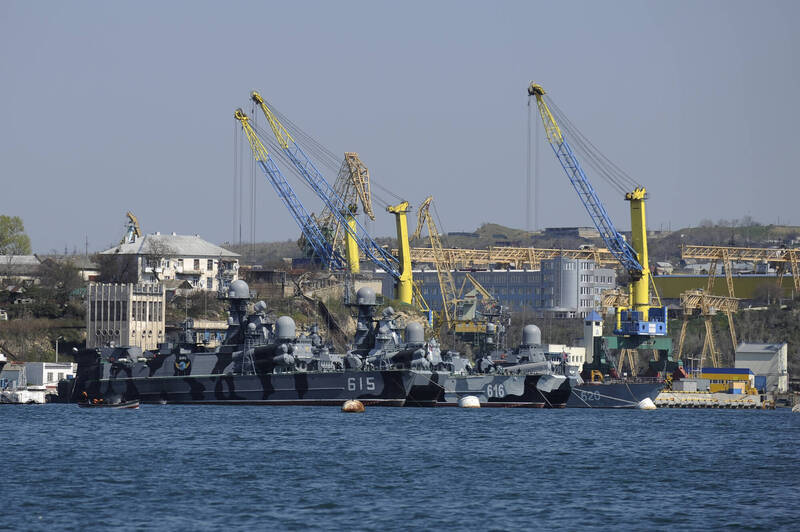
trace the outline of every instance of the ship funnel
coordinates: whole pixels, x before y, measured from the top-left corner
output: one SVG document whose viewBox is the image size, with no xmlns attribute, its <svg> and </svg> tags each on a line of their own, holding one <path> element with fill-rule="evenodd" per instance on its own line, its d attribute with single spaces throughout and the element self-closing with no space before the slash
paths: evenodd
<svg viewBox="0 0 800 532">
<path fill-rule="evenodd" d="M 289 340 L 294 340 L 296 335 L 296 326 L 294 320 L 288 316 L 282 316 L 277 319 L 275 326 L 275 329 L 278 340 L 288 341 Z"/>
<path fill-rule="evenodd" d="M 411 322 L 406 325 L 405 332 L 405 339 L 406 343 L 418 344 L 425 342 L 424 335 L 424 330 L 423 326 L 415 322 Z"/>
<path fill-rule="evenodd" d="M 537 345 L 541 344 L 541 332 L 539 328 L 535 325 L 529 324 L 524 327 L 522 333 L 522 345 L 528 346 Z"/>
</svg>

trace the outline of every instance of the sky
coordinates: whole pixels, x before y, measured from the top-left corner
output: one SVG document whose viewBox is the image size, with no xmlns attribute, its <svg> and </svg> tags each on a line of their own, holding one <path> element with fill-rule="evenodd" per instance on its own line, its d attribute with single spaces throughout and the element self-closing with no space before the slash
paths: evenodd
<svg viewBox="0 0 800 532">
<path fill-rule="evenodd" d="M 472 231 L 486 221 L 526 229 L 526 190 L 528 145 L 528 84 L 534 79 L 600 151 L 648 189 L 648 227 L 662 230 L 749 216 L 760 223 L 800 224 L 800 182 L 796 173 L 800 83 L 800 1 L 562 1 L 403 1 L 190 2 L 0 1 L 0 214 L 21 216 L 35 253 L 99 251 L 119 242 L 125 230 L 125 211 L 135 212 L 144 232 L 197 234 L 214 243 L 238 240 L 238 216 L 234 211 L 236 107 L 249 108 L 249 91 L 256 89 L 290 119 L 334 153 L 358 152 L 374 181 L 415 206 L 432 194 L 443 231 Z M 591 221 L 545 141 L 539 133 L 534 226 L 591 226 Z M 255 190 L 255 234 L 250 234 L 250 211 L 243 212 L 242 241 L 296 240 L 300 230 L 261 175 Z M 619 230 L 630 228 L 628 205 L 617 191 L 586 172 Z M 394 218 L 377 208 L 374 236 L 394 235 Z M 320 212 L 322 204 L 285 170 L 309 212 Z"/>
</svg>

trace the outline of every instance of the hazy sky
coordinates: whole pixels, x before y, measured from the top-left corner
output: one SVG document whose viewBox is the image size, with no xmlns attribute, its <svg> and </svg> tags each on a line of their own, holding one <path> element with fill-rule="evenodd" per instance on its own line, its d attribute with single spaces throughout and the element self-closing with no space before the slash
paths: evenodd
<svg viewBox="0 0 800 532">
<path fill-rule="evenodd" d="M 2 0 L 0 8 L 0 214 L 21 215 L 36 252 L 71 250 L 102 250 L 122 238 L 127 209 L 138 215 L 144 232 L 197 233 L 216 244 L 233 239 L 234 108 L 248 106 L 249 91 L 257 89 L 302 128 L 334 152 L 357 151 L 376 181 L 417 205 L 430 193 L 435 196 L 444 231 L 473 230 L 483 222 L 526 227 L 527 84 L 535 79 L 599 149 L 649 189 L 648 215 L 650 228 L 696 225 L 699 221 L 751 217 L 764 223 L 799 223 L 800 182 L 797 175 L 800 78 L 800 1 L 380 2 L 21 2 Z M 540 147 L 540 227 L 592 224 L 548 146 Z M 295 239 L 300 232 L 265 180 L 258 176 L 256 241 Z M 628 205 L 611 187 L 589 175 L 619 229 L 629 228 Z M 374 233 L 392 235 L 393 218 L 379 211 Z M 296 185 L 310 211 L 320 211 L 321 204 Z"/>
</svg>

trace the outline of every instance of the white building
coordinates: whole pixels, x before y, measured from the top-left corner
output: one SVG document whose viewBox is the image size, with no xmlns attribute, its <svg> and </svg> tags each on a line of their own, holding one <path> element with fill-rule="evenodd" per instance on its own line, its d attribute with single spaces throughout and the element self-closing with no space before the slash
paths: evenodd
<svg viewBox="0 0 800 532">
<path fill-rule="evenodd" d="M 155 233 L 140 237 L 129 243 L 123 243 L 102 252 L 103 255 L 116 255 L 121 260 L 130 260 L 136 272 L 136 282 L 141 283 L 154 283 L 172 280 L 186 280 L 194 289 L 219 291 L 226 289 L 232 281 L 238 279 L 238 259 L 239 255 L 202 239 L 197 235 L 165 235 Z"/>
<path fill-rule="evenodd" d="M 735 357 L 735 368 L 748 368 L 757 376 L 766 376 L 766 392 L 771 393 L 784 393 L 788 391 L 788 365 L 787 360 L 788 346 L 786 342 L 773 344 L 742 343 L 736 348 Z"/>
<path fill-rule="evenodd" d="M 25 364 L 25 373 L 28 386 L 45 387 L 48 393 L 57 394 L 58 382 L 61 380 L 74 378 L 78 364 L 71 363 L 51 362 L 29 362 Z"/>
</svg>

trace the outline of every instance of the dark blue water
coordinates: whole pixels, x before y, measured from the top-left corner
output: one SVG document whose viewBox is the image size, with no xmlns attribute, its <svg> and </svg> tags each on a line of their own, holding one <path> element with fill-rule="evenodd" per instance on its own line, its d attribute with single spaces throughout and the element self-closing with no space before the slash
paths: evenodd
<svg viewBox="0 0 800 532">
<path fill-rule="evenodd" d="M 144 406 L 138 411 L 84 410 L 72 405 L 1 406 L 3 478 L 0 482 L 0 530 L 268 530 L 272 529 L 465 530 L 541 529 L 664 530 L 703 529 L 798 530 L 798 510 L 800 416 L 787 410 L 765 411 L 682 410 L 634 411 L 588 410 L 419 409 L 369 408 L 365 414 L 342 414 L 337 408 L 277 407 Z"/>
</svg>

